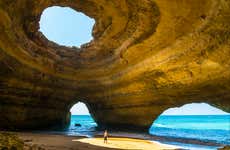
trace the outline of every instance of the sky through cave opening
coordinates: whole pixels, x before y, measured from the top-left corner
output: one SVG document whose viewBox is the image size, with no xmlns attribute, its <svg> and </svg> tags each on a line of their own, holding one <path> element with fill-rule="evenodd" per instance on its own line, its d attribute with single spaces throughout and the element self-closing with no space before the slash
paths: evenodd
<svg viewBox="0 0 230 150">
<path fill-rule="evenodd" d="M 43 34 L 47 39 L 60 45 L 71 47 L 75 46 L 76 47 L 80 47 L 80 45 L 90 42 L 93 39 L 92 34 L 93 27 L 95 23 L 95 20 L 91 18 L 80 12 L 78 12 L 71 8 L 67 7 L 52 6 L 45 9 L 42 14 L 39 23 L 40 27 L 39 31 L 43 33 Z"/>
<path fill-rule="evenodd" d="M 88 136 L 93 135 L 96 131 L 97 124 L 94 120 L 90 113 L 88 108 L 86 104 L 82 102 L 76 102 L 78 103 L 74 104 L 70 110 L 71 114 L 71 120 L 70 125 L 68 131 L 70 135 L 79 135 Z"/>
</svg>

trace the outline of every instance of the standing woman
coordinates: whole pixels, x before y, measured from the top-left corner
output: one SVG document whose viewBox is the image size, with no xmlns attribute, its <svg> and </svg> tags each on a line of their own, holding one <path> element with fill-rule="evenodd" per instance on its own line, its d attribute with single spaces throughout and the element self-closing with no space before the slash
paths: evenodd
<svg viewBox="0 0 230 150">
<path fill-rule="evenodd" d="M 104 135 L 104 143 L 106 143 L 107 145 L 108 134 L 107 130 L 105 130 Z"/>
</svg>

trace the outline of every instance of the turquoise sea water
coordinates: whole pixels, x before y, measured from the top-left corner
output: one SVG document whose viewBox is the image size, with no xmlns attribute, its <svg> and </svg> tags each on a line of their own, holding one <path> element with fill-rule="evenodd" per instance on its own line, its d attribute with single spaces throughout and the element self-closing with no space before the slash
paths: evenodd
<svg viewBox="0 0 230 150">
<path fill-rule="evenodd" d="M 198 116 L 160 116 L 152 125 L 149 130 L 149 134 L 155 136 L 167 137 L 174 138 L 192 139 L 199 140 L 205 142 L 215 143 L 219 144 L 230 145 L 230 115 L 200 115 Z M 66 134 L 71 135 L 81 135 L 92 136 L 96 134 L 100 134 L 100 131 L 96 130 L 97 125 L 91 117 L 92 116 L 85 115 L 77 116 L 72 114 L 71 123 L 68 129 L 66 130 Z M 80 126 L 75 126 L 76 122 L 82 125 Z M 170 144 L 174 143 L 170 140 Z M 187 143 L 190 147 L 192 146 Z"/>
<path fill-rule="evenodd" d="M 230 115 L 204 115 L 194 116 L 190 115 L 192 116 L 161 116 L 154 122 L 149 131 L 151 135 L 162 136 L 177 138 L 193 139 L 202 141 L 208 143 L 206 142 L 221 144 L 226 145 L 230 145 Z"/>
<path fill-rule="evenodd" d="M 92 136 L 96 134 L 97 134 L 97 130 L 96 129 L 97 125 L 96 123 L 90 115 L 72 115 L 71 118 L 70 126 L 69 127 L 66 132 L 67 132 L 68 135 L 77 135 Z M 82 126 L 78 127 L 80 126 L 75 126 L 76 123 L 80 124 Z"/>
<path fill-rule="evenodd" d="M 150 129 L 150 134 L 156 135 L 167 136 L 177 137 L 190 138 L 205 140 L 215 141 L 219 143 L 228 144 L 230 144 L 230 115 L 201 115 L 199 116 L 161 116 L 155 121 Z"/>
</svg>

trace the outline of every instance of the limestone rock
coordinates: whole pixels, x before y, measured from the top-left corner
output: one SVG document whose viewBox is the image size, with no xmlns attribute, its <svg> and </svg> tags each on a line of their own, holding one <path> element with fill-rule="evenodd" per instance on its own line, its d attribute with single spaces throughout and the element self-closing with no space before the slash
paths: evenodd
<svg viewBox="0 0 230 150">
<path fill-rule="evenodd" d="M 230 146 L 224 146 L 223 148 L 219 148 L 218 150 L 230 150 Z"/>
<path fill-rule="evenodd" d="M 147 129 L 151 125 L 153 120 L 165 110 L 171 107 L 175 107 L 194 102 L 206 102 L 230 113 L 230 6 L 229 0 L 148 0 L 54 0 L 37 1 L 25 0 L 0 0 L 0 7 L 0 127 L 13 129 L 24 128 L 43 128 L 58 124 L 62 126 L 68 123 L 70 115 L 69 110 L 73 104 L 79 101 L 85 102 L 97 123 L 102 126 L 119 127 L 125 128 L 129 127 Z M 38 30 L 41 13 L 46 8 L 54 5 L 70 7 L 91 17 L 96 21 L 93 31 L 94 40 L 89 43 L 82 45 L 80 49 L 60 46 L 46 39 Z"/>
<path fill-rule="evenodd" d="M 24 143 L 15 135 L 10 133 L 2 132 L 0 132 L 0 150 L 23 150 Z"/>
</svg>

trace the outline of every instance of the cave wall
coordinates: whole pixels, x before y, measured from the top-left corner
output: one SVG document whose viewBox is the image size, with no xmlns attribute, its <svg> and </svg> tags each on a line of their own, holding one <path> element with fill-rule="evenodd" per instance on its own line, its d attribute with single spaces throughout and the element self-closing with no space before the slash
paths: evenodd
<svg viewBox="0 0 230 150">
<path fill-rule="evenodd" d="M 90 112 L 99 125 L 124 128 L 131 127 L 141 129 L 147 129 L 155 118 L 168 108 L 175 107 L 194 102 L 205 102 L 230 113 L 230 0 L 224 0 L 105 0 L 44 0 L 0 0 L 0 7 L 0 123 L 0 128 L 20 129 L 39 128 L 66 124 L 69 120 L 69 110 L 73 104 L 80 100 L 87 104 Z M 66 6 L 82 12 L 96 20 L 93 30 L 94 40 L 79 47 L 64 47 L 47 40 L 38 30 L 40 17 L 43 10 L 51 6 Z"/>
</svg>

